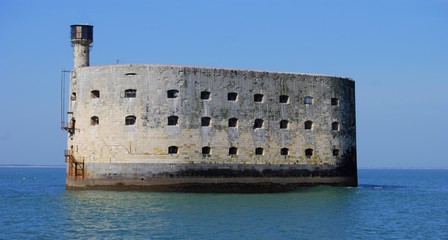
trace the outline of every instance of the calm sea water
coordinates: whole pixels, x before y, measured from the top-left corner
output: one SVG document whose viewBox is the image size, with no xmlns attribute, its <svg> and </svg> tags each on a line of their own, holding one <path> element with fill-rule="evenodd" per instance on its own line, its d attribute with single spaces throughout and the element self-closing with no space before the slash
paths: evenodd
<svg viewBox="0 0 448 240">
<path fill-rule="evenodd" d="M 360 188 L 317 187 L 303 189 L 295 192 L 270 194 L 211 194 L 165 193 L 116 191 L 68 191 L 64 189 L 65 174 L 64 169 L 38 168 L 0 168 L 0 239 L 379 239 L 448 239 L 448 170 L 359 170 Z"/>
</svg>

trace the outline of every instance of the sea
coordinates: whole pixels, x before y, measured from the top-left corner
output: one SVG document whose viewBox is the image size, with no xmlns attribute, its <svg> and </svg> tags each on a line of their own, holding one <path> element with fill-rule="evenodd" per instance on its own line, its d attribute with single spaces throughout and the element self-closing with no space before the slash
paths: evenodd
<svg viewBox="0 0 448 240">
<path fill-rule="evenodd" d="M 0 172 L 0 239 L 200 239 L 448 239 L 448 170 L 359 170 L 359 188 L 322 186 L 305 188 L 293 192 L 264 194 L 170 193 L 128 191 L 65 190 L 65 168 L 55 168 L 1 167 Z"/>
</svg>

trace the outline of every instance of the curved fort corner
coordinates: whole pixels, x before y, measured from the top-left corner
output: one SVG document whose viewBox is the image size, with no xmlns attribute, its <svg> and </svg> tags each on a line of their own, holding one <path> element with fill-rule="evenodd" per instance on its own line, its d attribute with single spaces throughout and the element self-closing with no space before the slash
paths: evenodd
<svg viewBox="0 0 448 240">
<path fill-rule="evenodd" d="M 66 155 L 67 165 L 67 188 L 121 189 L 136 189 L 160 191 L 227 192 L 269 192 L 290 191 L 302 186 L 316 185 L 357 186 L 355 103 L 355 83 L 351 79 L 332 76 L 292 73 L 165 65 L 120 65 L 90 66 L 84 55 L 76 53 L 77 44 L 83 45 L 85 51 L 93 40 L 92 27 L 87 29 L 80 41 L 73 39 L 73 25 L 72 30 L 72 41 L 75 53 L 75 65 L 70 82 L 69 117 L 76 126 L 77 131 L 69 131 Z"/>
</svg>

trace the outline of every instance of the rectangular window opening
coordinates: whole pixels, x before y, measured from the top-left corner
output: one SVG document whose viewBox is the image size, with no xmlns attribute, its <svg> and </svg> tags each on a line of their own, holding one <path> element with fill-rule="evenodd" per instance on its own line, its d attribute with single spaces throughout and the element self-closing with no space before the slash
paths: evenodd
<svg viewBox="0 0 448 240">
<path fill-rule="evenodd" d="M 92 90 L 91 93 L 91 99 L 101 98 L 100 97 L 100 91 L 98 90 Z"/>
<path fill-rule="evenodd" d="M 236 118 L 230 118 L 228 121 L 228 127 L 237 127 L 238 123 L 238 119 Z"/>
<path fill-rule="evenodd" d="M 168 153 L 171 154 L 177 154 L 178 152 L 178 147 L 176 146 L 170 146 L 168 149 Z"/>
<path fill-rule="evenodd" d="M 171 126 L 178 125 L 178 119 L 180 119 L 176 116 L 172 116 L 168 117 L 168 125 Z"/>
<path fill-rule="evenodd" d="M 339 149 L 334 149 L 333 152 L 333 156 L 337 157 L 338 155 L 339 157 Z"/>
<path fill-rule="evenodd" d="M 304 104 L 310 105 L 313 104 L 313 97 L 309 96 L 305 96 L 307 97 L 304 97 Z"/>
<path fill-rule="evenodd" d="M 263 102 L 263 99 L 264 95 L 262 94 L 255 94 L 254 97 L 254 102 L 259 103 Z"/>
<path fill-rule="evenodd" d="M 232 148 L 229 148 L 229 155 L 232 156 L 237 155 L 238 151 L 238 148 L 234 147 L 230 147 Z"/>
<path fill-rule="evenodd" d="M 174 89 L 170 90 L 168 90 L 167 93 L 167 98 L 177 98 L 179 93 L 179 91 Z"/>
<path fill-rule="evenodd" d="M 263 123 L 265 122 L 261 119 L 255 119 L 254 125 L 254 129 L 264 128 L 263 127 Z"/>
<path fill-rule="evenodd" d="M 234 92 L 230 92 L 229 94 L 228 92 L 228 101 L 236 101 L 237 99 L 238 94 Z"/>
<path fill-rule="evenodd" d="M 202 119 L 201 117 L 201 126 L 204 127 L 210 126 L 211 118 L 207 117 L 203 117 Z"/>
<path fill-rule="evenodd" d="M 283 120 L 281 121 L 280 122 L 280 129 L 287 129 L 289 124 L 289 121 L 287 120 Z"/>
<path fill-rule="evenodd" d="M 134 116 L 126 116 L 125 119 L 125 125 L 134 125 L 136 121 L 136 117 Z"/>
<path fill-rule="evenodd" d="M 279 102 L 282 103 L 288 103 L 289 101 L 289 96 L 285 95 L 280 95 L 279 98 Z"/>
<path fill-rule="evenodd" d="M 128 89 L 126 90 L 125 91 L 125 98 L 136 98 L 136 94 L 137 90 L 133 89 Z"/>
<path fill-rule="evenodd" d="M 338 106 L 339 104 L 339 99 L 337 98 L 331 98 L 331 105 L 334 106 Z"/>
<path fill-rule="evenodd" d="M 203 147 L 202 150 L 202 154 L 205 155 L 210 155 L 211 153 L 211 148 L 209 147 Z"/>
<path fill-rule="evenodd" d="M 202 91 L 200 97 L 202 100 L 209 100 L 210 98 L 211 93 L 208 91 Z"/>
</svg>

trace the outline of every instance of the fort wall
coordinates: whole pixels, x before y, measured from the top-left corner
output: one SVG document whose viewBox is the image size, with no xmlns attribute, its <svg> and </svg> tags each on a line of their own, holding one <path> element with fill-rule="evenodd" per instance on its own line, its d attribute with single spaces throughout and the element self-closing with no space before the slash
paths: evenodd
<svg viewBox="0 0 448 240">
<path fill-rule="evenodd" d="M 229 164 L 274 165 L 294 165 L 305 168 L 323 166 L 336 169 L 342 165 L 356 165 L 356 150 L 354 82 L 350 79 L 330 76 L 305 74 L 164 65 L 108 65 L 102 66 L 76 68 L 72 74 L 71 85 L 70 118 L 76 121 L 76 131 L 69 136 L 68 147 L 77 159 L 83 159 L 87 164 L 133 164 L 213 164 L 217 166 Z M 86 169 L 86 175 L 92 178 L 98 177 L 95 168 Z"/>
</svg>

